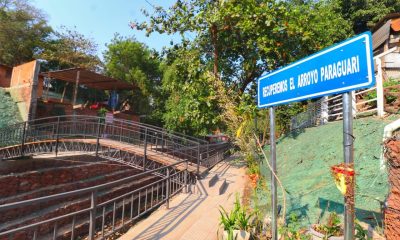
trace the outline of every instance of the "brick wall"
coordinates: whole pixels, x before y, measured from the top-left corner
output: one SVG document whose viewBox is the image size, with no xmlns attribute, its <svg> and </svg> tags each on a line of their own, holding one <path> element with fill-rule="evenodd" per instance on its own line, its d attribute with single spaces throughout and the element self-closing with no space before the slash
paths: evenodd
<svg viewBox="0 0 400 240">
<path fill-rule="evenodd" d="M 385 211 L 385 235 L 386 239 L 391 240 L 396 240 L 400 239 L 400 140 L 392 139 L 386 142 L 387 151 L 386 156 L 388 160 L 388 170 L 389 176 L 390 190 L 389 195 L 387 201 L 387 207 Z"/>
</svg>

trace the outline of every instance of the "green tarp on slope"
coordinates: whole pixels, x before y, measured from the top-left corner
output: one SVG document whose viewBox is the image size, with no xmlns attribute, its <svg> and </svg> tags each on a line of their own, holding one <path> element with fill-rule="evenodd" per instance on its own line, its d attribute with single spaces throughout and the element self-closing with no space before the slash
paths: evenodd
<svg viewBox="0 0 400 240">
<path fill-rule="evenodd" d="M 13 101 L 9 94 L 8 94 L 4 91 L 5 90 L 0 88 L 0 128 L 8 125 L 22 121 L 21 118 L 18 108 L 17 104 Z"/>
<path fill-rule="evenodd" d="M 343 162 L 343 142 L 342 121 L 336 121 L 323 126 L 305 129 L 303 132 L 280 138 L 277 144 L 277 155 L 278 175 L 287 191 L 287 216 L 291 213 L 296 213 L 300 218 L 303 226 L 316 223 L 321 216 L 326 216 L 325 211 L 333 211 L 343 214 L 343 197 L 335 185 L 330 172 L 330 166 Z M 373 117 L 354 120 L 355 151 L 354 156 L 355 160 L 356 178 L 356 216 L 361 221 L 376 225 L 380 220 L 380 201 L 384 201 L 388 191 L 388 187 L 386 171 L 380 169 L 381 144 L 384 126 L 393 121 L 395 117 L 383 120 Z M 260 168 L 263 175 L 270 180 L 268 168 L 265 164 Z M 279 204 L 282 204 L 282 195 L 279 190 Z M 264 201 L 269 202 L 269 196 L 265 197 Z M 266 149 L 269 155 L 269 145 Z"/>
</svg>

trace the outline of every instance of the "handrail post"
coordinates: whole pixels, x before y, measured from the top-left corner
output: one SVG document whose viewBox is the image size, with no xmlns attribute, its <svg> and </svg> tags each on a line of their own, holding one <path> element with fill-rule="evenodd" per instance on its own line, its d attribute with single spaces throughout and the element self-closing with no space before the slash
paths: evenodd
<svg viewBox="0 0 400 240">
<path fill-rule="evenodd" d="M 56 135 L 56 139 L 55 154 L 57 158 L 58 153 L 59 137 L 59 131 L 60 121 L 60 117 L 58 117 L 57 122 Z"/>
<path fill-rule="evenodd" d="M 170 191 L 170 171 L 168 167 L 167 169 L 167 173 L 166 188 L 166 209 L 169 209 L 169 205 Z"/>
<path fill-rule="evenodd" d="M 147 170 L 145 169 L 147 158 L 147 138 L 148 130 L 146 126 L 145 130 L 144 139 L 144 149 L 143 164 L 143 171 Z"/>
<path fill-rule="evenodd" d="M 207 143 L 207 161 L 209 157 L 209 143 Z"/>
<path fill-rule="evenodd" d="M 27 122 L 24 122 L 23 129 L 22 137 L 21 142 L 21 147 L 20 152 L 21 150 L 21 155 L 23 158 L 24 154 L 24 147 L 25 143 L 26 133 Z"/>
<path fill-rule="evenodd" d="M 184 193 L 188 193 L 188 161 L 186 161 L 185 164 L 184 179 Z"/>
<path fill-rule="evenodd" d="M 161 136 L 161 143 L 162 153 L 164 153 L 164 131 L 162 131 Z"/>
<path fill-rule="evenodd" d="M 98 156 L 99 146 L 100 135 L 101 121 L 101 116 L 98 120 L 97 136 L 96 137 L 96 154 L 95 152 L 96 157 Z"/>
<path fill-rule="evenodd" d="M 89 240 L 93 240 L 95 235 L 96 214 L 97 202 L 97 190 L 94 190 L 91 194 L 91 206 L 90 215 L 89 230 L 89 234 L 88 238 Z"/>
<path fill-rule="evenodd" d="M 200 143 L 198 143 L 197 154 L 197 174 L 198 176 L 200 172 L 199 168 L 200 170 L 200 159 L 201 161 L 200 157 L 201 159 L 200 148 Z"/>
</svg>

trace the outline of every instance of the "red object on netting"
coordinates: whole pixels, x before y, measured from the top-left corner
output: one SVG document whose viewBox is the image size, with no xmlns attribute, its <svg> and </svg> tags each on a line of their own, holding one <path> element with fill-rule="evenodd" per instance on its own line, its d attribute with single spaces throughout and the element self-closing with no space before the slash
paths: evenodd
<svg viewBox="0 0 400 240">
<path fill-rule="evenodd" d="M 350 168 L 348 168 L 341 166 L 332 166 L 331 168 L 334 173 L 339 173 L 343 174 L 347 176 L 354 176 L 355 174 L 355 173 L 354 169 Z"/>
</svg>

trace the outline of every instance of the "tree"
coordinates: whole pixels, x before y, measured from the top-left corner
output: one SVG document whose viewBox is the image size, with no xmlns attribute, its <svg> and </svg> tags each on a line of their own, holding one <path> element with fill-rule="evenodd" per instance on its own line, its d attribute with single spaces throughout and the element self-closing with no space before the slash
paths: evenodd
<svg viewBox="0 0 400 240">
<path fill-rule="evenodd" d="M 146 22 L 132 22 L 132 28 L 146 31 L 148 35 L 154 32 L 172 34 L 179 33 L 183 38 L 182 42 L 174 45 L 166 53 L 167 60 L 170 64 L 181 59 L 187 59 L 188 51 L 196 50 L 196 56 L 200 61 L 189 60 L 199 64 L 176 69 L 176 76 L 183 76 L 184 80 L 175 80 L 180 84 L 179 101 L 169 99 L 170 104 L 167 113 L 176 112 L 175 121 L 187 103 L 181 99 L 186 91 L 190 92 L 188 83 L 194 84 L 202 81 L 206 74 L 193 74 L 190 68 L 199 69 L 204 73 L 208 71 L 213 72 L 214 79 L 221 79 L 226 89 L 230 89 L 234 94 L 231 99 L 237 106 L 242 100 L 242 95 L 248 93 L 254 97 L 256 93 L 256 80 L 261 74 L 278 68 L 341 40 L 349 36 L 351 31 L 348 21 L 344 20 L 338 11 L 338 7 L 327 1 L 287 1 L 269 0 L 265 1 L 249 0 L 193 0 L 189 1 L 178 1 L 167 10 L 157 7 L 153 15 L 144 12 L 150 19 Z M 209 109 L 200 107 L 200 115 L 211 116 L 208 111 L 212 109 L 219 113 L 223 107 L 213 106 Z M 207 126 L 199 122 L 200 118 L 190 118 L 198 123 L 192 123 L 191 130 L 196 126 Z M 185 34 L 195 34 L 194 39 L 187 38 Z M 215 116 L 211 118 L 216 122 L 220 121 L 221 117 Z M 281 117 L 287 122 L 288 115 Z M 173 124 L 184 124 L 178 121 Z M 199 93 L 204 89 L 198 89 Z M 299 111 L 289 111 L 294 113 Z"/>
<path fill-rule="evenodd" d="M 30 5 L 29 5 L 27 1 L 19 0 L 0 0 L 0 63 L 1 63 L 13 66 L 33 59 L 35 55 L 43 50 L 45 43 L 48 39 L 52 30 L 47 24 L 47 22 L 42 12 Z"/>
<path fill-rule="evenodd" d="M 179 33 L 183 36 L 187 33 L 195 33 L 196 37 L 191 41 L 183 42 L 201 49 L 201 57 L 205 59 L 209 70 L 214 72 L 214 75 L 222 79 L 227 86 L 237 89 L 240 96 L 249 86 L 254 85 L 256 79 L 264 72 L 272 70 L 313 52 L 331 43 L 341 40 L 347 36 L 346 32 L 349 28 L 348 24 L 341 17 L 326 1 L 317 2 L 313 1 L 285 1 L 269 0 L 265 1 L 249 0 L 192 0 L 187 2 L 178 1 L 166 11 L 160 7 L 156 8 L 153 15 L 144 12 L 149 18 L 149 22 L 132 22 L 132 28 L 140 30 L 144 30 L 149 34 L 155 32 L 171 34 Z M 306 25 L 298 19 L 307 21 Z M 178 43 L 174 48 L 180 47 Z"/>
<path fill-rule="evenodd" d="M 37 57 L 46 61 L 43 65 L 44 68 L 50 70 L 70 68 L 75 67 L 79 67 L 91 70 L 99 70 L 101 67 L 101 62 L 97 55 L 97 44 L 91 39 L 87 38 L 83 35 L 75 30 L 69 29 L 64 26 L 62 26 L 60 31 L 54 32 L 53 37 L 46 42 L 45 49 L 37 55 Z"/>
<path fill-rule="evenodd" d="M 399 12 L 400 10 L 400 1 L 396 0 L 338 0 L 335 2 L 339 5 L 341 13 L 346 20 L 350 21 L 354 32 L 356 34 L 366 31 L 371 30 L 374 25 L 386 15 L 390 13 Z"/>
<path fill-rule="evenodd" d="M 156 53 L 152 51 L 144 44 L 137 41 L 133 38 L 124 38 L 116 34 L 114 38 L 107 46 L 107 49 L 104 53 L 105 67 L 105 73 L 113 77 L 131 83 L 139 87 L 132 92 L 125 92 L 122 97 L 127 99 L 135 112 L 139 114 L 147 114 L 151 113 L 152 108 L 156 107 L 151 103 L 158 102 L 154 100 L 158 97 L 156 93 L 160 85 L 161 75 L 160 62 Z"/>
<path fill-rule="evenodd" d="M 212 73 L 206 70 L 205 66 L 200 56 L 200 52 L 196 49 L 186 48 L 179 48 L 176 53 L 180 57 L 175 59 L 165 70 L 162 85 L 163 94 L 167 96 L 165 111 L 162 118 L 165 122 L 165 127 L 172 130 L 196 136 L 204 136 L 215 130 L 222 130 L 224 126 L 221 120 L 221 113 L 218 102 L 217 94 L 214 87 Z"/>
</svg>

